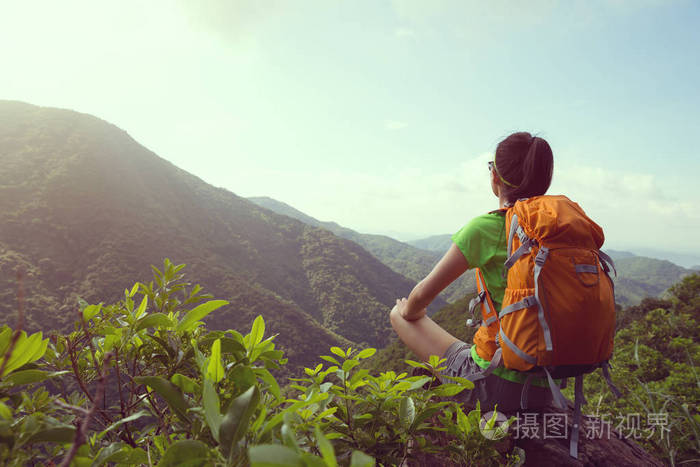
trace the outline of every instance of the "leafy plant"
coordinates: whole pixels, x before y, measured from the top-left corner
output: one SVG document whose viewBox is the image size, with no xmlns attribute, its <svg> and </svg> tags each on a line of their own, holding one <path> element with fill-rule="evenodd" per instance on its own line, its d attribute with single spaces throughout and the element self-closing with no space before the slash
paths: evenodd
<svg viewBox="0 0 700 467">
<path fill-rule="evenodd" d="M 359 364 L 375 355 L 375 349 L 332 348 L 317 366 L 304 369 L 304 375 L 282 388 L 276 377 L 288 361 L 274 343 L 275 335 L 267 336 L 263 317 L 256 317 L 249 332 L 207 330 L 202 320 L 228 304 L 201 293 L 201 288 L 184 282 L 183 265 L 175 265 L 166 259 L 162 268 L 153 268 L 154 280 L 127 288 L 121 301 L 111 305 L 79 303 L 79 318 L 72 333 L 44 338 L 41 333 L 29 335 L 3 327 L 0 331 L 0 461 L 6 466 L 55 463 L 62 458 L 62 465 L 190 465 L 268 465 L 349 466 L 398 465 L 410 459 L 428 462 L 498 464 L 510 459 L 494 449 L 495 443 L 480 434 L 478 409 L 466 415 L 453 397 L 474 386 L 466 379 L 439 380 L 445 361 L 433 356 L 428 363 L 407 362 L 427 375 L 410 377 L 406 372 L 387 371 L 374 374 Z"/>
</svg>

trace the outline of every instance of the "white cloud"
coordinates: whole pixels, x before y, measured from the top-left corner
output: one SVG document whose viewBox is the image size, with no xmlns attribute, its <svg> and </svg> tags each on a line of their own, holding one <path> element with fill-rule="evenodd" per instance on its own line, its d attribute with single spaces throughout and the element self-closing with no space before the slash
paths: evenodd
<svg viewBox="0 0 700 467">
<path fill-rule="evenodd" d="M 699 250 L 694 240 L 700 232 L 700 196 L 690 191 L 691 187 L 663 185 L 659 174 L 614 171 L 582 165 L 570 165 L 556 168 L 551 193 L 555 194 L 560 193 L 565 194 L 582 206 L 589 216 L 601 225 L 605 230 L 609 247 L 620 248 L 646 247 L 689 252 Z"/>
<path fill-rule="evenodd" d="M 405 28 L 401 27 L 403 28 L 398 28 L 394 30 L 394 34 L 396 37 L 403 38 L 412 38 L 416 36 L 416 34 L 414 30 L 409 28 Z"/>
<path fill-rule="evenodd" d="M 403 121 L 395 120 L 385 120 L 384 125 L 385 129 L 390 130 L 399 130 L 404 128 L 408 126 L 408 123 Z"/>
</svg>

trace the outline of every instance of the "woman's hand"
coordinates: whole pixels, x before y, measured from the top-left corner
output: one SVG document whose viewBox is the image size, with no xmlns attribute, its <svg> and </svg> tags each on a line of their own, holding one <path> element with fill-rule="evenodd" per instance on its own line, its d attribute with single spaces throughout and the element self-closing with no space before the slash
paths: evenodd
<svg viewBox="0 0 700 467">
<path fill-rule="evenodd" d="M 399 315 L 405 320 L 410 321 L 415 321 L 420 319 L 426 315 L 426 308 L 440 292 L 464 272 L 468 269 L 468 264 L 459 248 L 453 243 L 451 247 L 428 275 L 428 276 L 416 285 L 411 292 L 408 299 L 406 298 L 397 299 L 395 307 L 391 310 L 397 310 Z"/>
<path fill-rule="evenodd" d="M 408 308 L 408 299 L 404 297 L 396 300 L 396 304 L 394 308 L 396 309 L 401 317 L 408 321 L 414 321 L 419 319 L 426 315 L 426 309 L 424 308 L 414 312 Z"/>
</svg>

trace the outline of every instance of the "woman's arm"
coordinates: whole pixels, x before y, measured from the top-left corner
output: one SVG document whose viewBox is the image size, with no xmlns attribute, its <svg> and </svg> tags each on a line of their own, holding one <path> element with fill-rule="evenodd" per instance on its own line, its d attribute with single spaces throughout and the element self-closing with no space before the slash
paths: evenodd
<svg viewBox="0 0 700 467">
<path fill-rule="evenodd" d="M 437 295 L 469 268 L 467 261 L 459 248 L 453 243 L 450 248 L 428 275 L 414 287 L 408 298 L 403 298 L 397 301 L 400 315 L 405 319 L 411 321 L 422 318 L 426 313 L 426 308 L 433 300 Z"/>
</svg>

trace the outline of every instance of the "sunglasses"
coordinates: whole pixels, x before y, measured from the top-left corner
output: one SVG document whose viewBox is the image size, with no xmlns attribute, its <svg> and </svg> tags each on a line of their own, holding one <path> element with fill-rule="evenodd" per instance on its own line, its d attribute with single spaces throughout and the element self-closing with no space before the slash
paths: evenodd
<svg viewBox="0 0 700 467">
<path fill-rule="evenodd" d="M 489 171 L 492 172 L 496 171 L 495 172 L 500 180 L 506 185 L 512 188 L 518 188 L 519 186 L 520 185 L 515 185 L 505 180 L 500 174 L 495 164 L 495 161 L 489 161 L 488 163 Z"/>
</svg>

